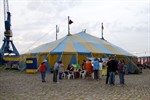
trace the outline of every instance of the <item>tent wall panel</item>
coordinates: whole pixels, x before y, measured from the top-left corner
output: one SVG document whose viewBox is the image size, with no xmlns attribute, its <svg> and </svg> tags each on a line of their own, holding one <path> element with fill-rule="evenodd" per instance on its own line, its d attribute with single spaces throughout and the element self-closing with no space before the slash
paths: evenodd
<svg viewBox="0 0 150 100">
<path fill-rule="evenodd" d="M 49 57 L 48 59 L 49 54 L 45 55 L 44 61 L 45 60 L 47 60 L 46 64 L 47 68 L 47 71 L 50 71 L 51 70 L 50 66 Z"/>
<path fill-rule="evenodd" d="M 105 55 L 103 54 L 94 53 L 93 52 L 92 57 L 97 58 L 101 58 Z"/>
<path fill-rule="evenodd" d="M 64 65 L 65 70 L 68 66 L 69 63 L 70 65 L 70 61 L 73 55 L 70 54 L 66 55 L 68 54 L 64 54 L 63 56 L 62 54 L 62 61 Z"/>
<path fill-rule="evenodd" d="M 122 59 L 124 60 L 126 65 L 127 65 L 127 70 L 129 73 L 129 66 L 130 60 L 127 58 Z"/>
<path fill-rule="evenodd" d="M 136 58 L 132 57 L 131 59 L 132 65 L 132 72 L 133 74 L 138 67 L 137 68 L 137 64 L 136 60 L 137 62 Z"/>
<path fill-rule="evenodd" d="M 50 59 L 50 54 L 47 55 L 47 60 L 49 64 L 50 69 L 51 68 Z"/>
<path fill-rule="evenodd" d="M 128 72 L 132 72 L 133 68 L 132 70 L 132 63 L 131 59 L 133 58 L 129 57 L 128 58 L 129 63 L 128 68 Z"/>
<path fill-rule="evenodd" d="M 52 54 L 48 56 L 50 61 L 50 67 L 53 68 L 55 63 L 56 63 L 58 56 L 57 54 L 53 55 Z"/>
<path fill-rule="evenodd" d="M 76 55 L 72 55 L 72 57 L 70 61 L 70 64 L 74 64 L 78 63 L 77 60 L 77 59 Z"/>
<path fill-rule="evenodd" d="M 87 60 L 85 59 L 89 56 L 85 54 L 80 54 L 76 57 L 78 57 L 78 62 L 80 66 L 83 62 L 83 60 Z"/>
<path fill-rule="evenodd" d="M 40 66 L 40 64 L 41 64 L 44 59 L 45 61 L 45 54 L 38 54 L 37 57 L 38 66 Z"/>
</svg>

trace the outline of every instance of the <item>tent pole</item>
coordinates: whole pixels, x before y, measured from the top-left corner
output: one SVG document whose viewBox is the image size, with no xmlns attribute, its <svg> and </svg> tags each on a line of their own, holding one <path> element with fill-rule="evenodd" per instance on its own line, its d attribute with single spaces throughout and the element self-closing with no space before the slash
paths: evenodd
<svg viewBox="0 0 150 100">
<path fill-rule="evenodd" d="M 68 37 L 70 35 L 70 31 L 69 20 L 70 20 L 68 15 Z"/>
<path fill-rule="evenodd" d="M 59 60 L 62 60 L 63 51 L 61 55 L 61 56 Z"/>
<path fill-rule="evenodd" d="M 101 27 L 102 33 L 102 40 L 104 40 L 103 34 L 104 26 L 103 28 L 103 23 L 101 23 Z"/>
<path fill-rule="evenodd" d="M 58 30 L 58 26 L 56 24 L 56 39 L 57 41 L 57 36 Z"/>
<path fill-rule="evenodd" d="M 91 53 L 92 58 L 93 56 L 93 54 Z"/>
<path fill-rule="evenodd" d="M 78 52 L 76 55 L 76 59 L 77 59 L 76 63 L 80 63 L 78 61 Z"/>
</svg>

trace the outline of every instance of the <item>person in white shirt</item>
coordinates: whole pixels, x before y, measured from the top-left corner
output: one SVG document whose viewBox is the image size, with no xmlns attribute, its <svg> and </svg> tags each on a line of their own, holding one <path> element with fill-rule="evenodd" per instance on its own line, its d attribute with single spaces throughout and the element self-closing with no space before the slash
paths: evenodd
<svg viewBox="0 0 150 100">
<path fill-rule="evenodd" d="M 103 78 L 102 77 L 102 66 L 103 68 L 102 60 L 100 60 L 99 63 L 99 79 Z"/>
</svg>

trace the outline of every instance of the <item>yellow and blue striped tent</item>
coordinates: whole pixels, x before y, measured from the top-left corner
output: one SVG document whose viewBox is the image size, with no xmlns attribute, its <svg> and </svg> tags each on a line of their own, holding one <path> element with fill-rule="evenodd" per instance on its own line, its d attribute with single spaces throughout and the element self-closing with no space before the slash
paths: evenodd
<svg viewBox="0 0 150 100">
<path fill-rule="evenodd" d="M 29 57 L 36 57 L 38 61 L 38 64 L 40 64 L 43 59 L 47 59 L 47 67 L 48 65 L 50 69 L 51 68 L 53 67 L 55 62 L 60 60 L 64 63 L 65 67 L 66 68 L 68 64 L 72 64 L 79 63 L 81 66 L 82 61 L 88 57 L 99 57 L 97 58 L 103 57 L 107 57 L 110 55 L 116 55 L 117 59 L 127 58 L 126 59 L 127 65 L 129 66 L 128 70 L 130 71 L 128 72 L 133 72 L 135 70 L 134 63 L 137 60 L 134 60 L 135 56 L 124 50 L 119 47 L 112 44 L 106 40 L 101 39 L 91 35 L 84 32 L 79 32 L 79 33 L 71 35 L 68 35 L 58 40 L 54 41 L 50 43 L 47 43 L 35 48 L 24 55 L 24 56 Z"/>
</svg>

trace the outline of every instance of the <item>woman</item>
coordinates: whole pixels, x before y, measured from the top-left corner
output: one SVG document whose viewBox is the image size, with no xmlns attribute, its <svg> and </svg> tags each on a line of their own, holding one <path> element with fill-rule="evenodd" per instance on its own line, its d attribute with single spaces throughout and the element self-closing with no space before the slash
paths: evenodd
<svg viewBox="0 0 150 100">
<path fill-rule="evenodd" d="M 85 76 L 90 77 L 91 77 L 93 72 L 93 68 L 92 65 L 91 60 L 88 60 L 85 65 L 86 74 L 88 74 Z"/>
<path fill-rule="evenodd" d="M 60 60 L 59 64 L 60 62 L 58 71 L 59 75 L 59 80 L 62 80 L 62 75 L 64 72 L 64 66 L 62 62 Z"/>
<path fill-rule="evenodd" d="M 99 75 L 99 79 L 103 78 L 102 77 L 102 69 L 103 65 L 102 62 L 104 61 L 100 60 L 99 63 L 99 72 L 98 70 Z"/>
<path fill-rule="evenodd" d="M 125 84 L 124 81 L 124 73 L 123 69 L 124 71 L 123 65 L 124 67 L 124 64 L 122 60 L 120 60 L 118 64 L 118 72 L 120 81 L 120 85 L 124 85 Z"/>
</svg>

